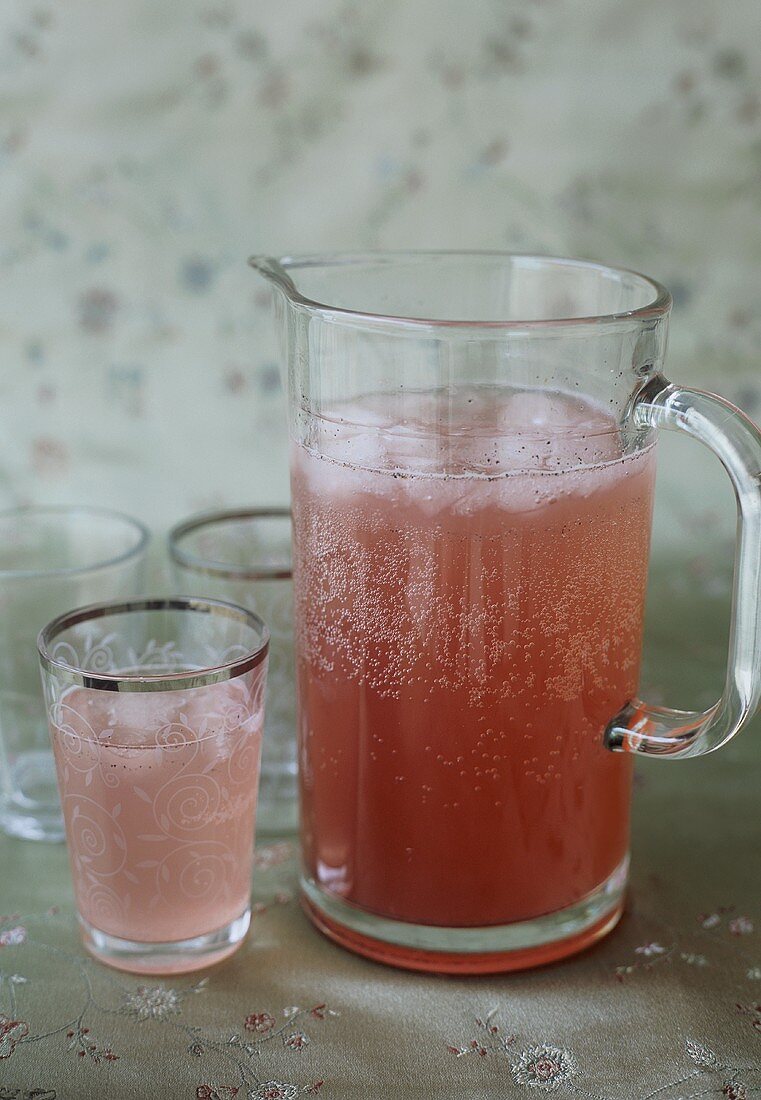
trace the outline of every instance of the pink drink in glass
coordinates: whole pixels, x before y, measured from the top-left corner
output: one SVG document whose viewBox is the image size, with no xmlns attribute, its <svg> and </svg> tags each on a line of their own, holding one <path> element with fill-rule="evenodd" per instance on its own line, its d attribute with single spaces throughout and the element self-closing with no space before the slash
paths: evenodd
<svg viewBox="0 0 761 1100">
<path fill-rule="evenodd" d="M 377 915 L 415 924 L 456 927 L 506 925 L 566 909 L 626 870 L 632 761 L 603 749 L 603 727 L 637 689 L 655 468 L 654 447 L 628 450 L 604 410 L 559 393 L 472 389 L 432 396 L 417 419 L 401 418 L 391 398 L 370 398 L 325 417 L 317 451 L 297 445 L 293 462 L 297 644 L 300 701 L 302 812 L 306 873 L 316 889 Z M 381 958 L 376 941 L 353 935 L 354 948 Z"/>
<path fill-rule="evenodd" d="M 124 940 L 152 943 L 190 939 L 219 929 L 248 911 L 263 714 L 262 692 L 252 690 L 251 676 L 263 675 L 259 670 L 249 676 L 190 690 L 128 694 L 78 687 L 68 690 L 55 708 L 55 721 L 51 727 L 77 903 L 81 917 L 96 930 Z"/>
</svg>

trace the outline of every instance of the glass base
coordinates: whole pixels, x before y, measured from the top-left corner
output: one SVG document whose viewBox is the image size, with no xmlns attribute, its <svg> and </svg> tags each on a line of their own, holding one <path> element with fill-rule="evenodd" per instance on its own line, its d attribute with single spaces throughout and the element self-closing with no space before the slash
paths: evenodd
<svg viewBox="0 0 761 1100">
<path fill-rule="evenodd" d="M 10 792 L 0 798 L 0 827 L 6 834 L 20 838 L 61 842 L 66 838 L 56 782 L 54 759 L 51 750 L 33 750 L 18 754 L 10 767 L 9 773 L 5 781 Z"/>
<path fill-rule="evenodd" d="M 8 835 L 19 838 L 35 840 L 40 840 L 59 843 L 65 841 L 65 834 L 63 822 L 60 813 L 45 814 L 40 811 L 30 814 L 9 810 L 7 806 L 0 806 L 0 829 Z"/>
<path fill-rule="evenodd" d="M 100 931 L 79 916 L 79 920 L 84 946 L 96 959 L 112 967 L 133 973 L 165 975 L 187 973 L 208 967 L 223 960 L 235 952 L 245 937 L 250 924 L 250 908 L 247 908 L 240 916 L 225 926 L 210 933 L 183 940 L 148 943 L 122 939 Z"/>
<path fill-rule="evenodd" d="M 321 932 L 345 948 L 381 963 L 411 970 L 455 974 L 482 974 L 506 972 L 544 965 L 584 950 L 609 933 L 618 922 L 623 911 L 629 861 L 627 857 L 604 883 L 573 906 L 529 920 L 498 926 L 472 927 L 442 927 L 418 925 L 380 917 L 359 908 L 323 890 L 311 879 L 301 878 L 302 903 L 310 919 Z"/>
</svg>

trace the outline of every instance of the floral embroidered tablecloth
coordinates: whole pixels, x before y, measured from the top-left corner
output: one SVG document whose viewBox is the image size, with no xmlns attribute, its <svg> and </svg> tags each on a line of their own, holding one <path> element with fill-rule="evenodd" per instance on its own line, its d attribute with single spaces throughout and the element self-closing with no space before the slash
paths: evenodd
<svg viewBox="0 0 761 1100">
<path fill-rule="evenodd" d="M 326 1100 L 385 1097 L 537 1098 L 544 1093 L 595 1100 L 672 1100 L 713 1096 L 741 1100 L 761 1094 L 761 907 L 758 793 L 761 774 L 756 721 L 752 729 L 712 757 L 680 764 L 647 761 L 638 771 L 633 845 L 633 883 L 628 913 L 607 941 L 574 960 L 530 973 L 492 978 L 452 979 L 398 972 L 347 954 L 309 927 L 296 897 L 297 851 L 285 840 L 258 848 L 252 931 L 239 954 L 217 967 L 188 979 L 148 980 L 113 972 L 88 959 L 78 943 L 65 851 L 61 847 L 0 839 L 0 1100 L 80 1100 L 169 1098 L 181 1100 L 287 1100 L 318 1094 Z M 655 585 L 644 681 L 676 705 L 702 706 L 719 688 L 722 670 L 726 576 L 697 588 L 670 571 Z"/>
</svg>

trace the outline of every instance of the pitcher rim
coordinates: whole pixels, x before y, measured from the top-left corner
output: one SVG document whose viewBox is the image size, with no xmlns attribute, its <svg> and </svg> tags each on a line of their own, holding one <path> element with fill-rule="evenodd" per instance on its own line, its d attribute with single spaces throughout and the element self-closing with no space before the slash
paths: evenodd
<svg viewBox="0 0 761 1100">
<path fill-rule="evenodd" d="M 548 254 L 502 250 L 394 250 L 346 251 L 275 256 L 253 254 L 247 262 L 280 290 L 291 303 L 328 318 L 417 329 L 483 329 L 512 331 L 541 330 L 582 326 L 599 326 L 658 320 L 667 316 L 673 304 L 671 294 L 665 286 L 657 280 L 631 268 L 590 260 Z M 551 317 L 526 320 L 465 320 L 401 316 L 332 305 L 312 299 L 301 293 L 288 271 L 301 268 L 336 267 L 408 259 L 442 259 L 447 257 L 474 258 L 510 258 L 539 262 L 547 265 L 560 264 L 590 271 L 606 272 L 633 277 L 652 289 L 653 297 L 648 302 L 633 309 L 609 313 L 567 317 Z"/>
</svg>

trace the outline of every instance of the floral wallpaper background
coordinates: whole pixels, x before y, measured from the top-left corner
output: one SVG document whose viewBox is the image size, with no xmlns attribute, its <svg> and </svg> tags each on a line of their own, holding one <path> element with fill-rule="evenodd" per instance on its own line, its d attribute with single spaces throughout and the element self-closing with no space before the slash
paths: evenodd
<svg viewBox="0 0 761 1100">
<path fill-rule="evenodd" d="M 266 289 L 246 266 L 246 254 L 355 248 L 509 248 L 580 255 L 635 267 L 661 278 L 675 294 L 669 373 L 680 381 L 716 388 L 752 414 L 761 415 L 761 13 L 757 0 L 637 0 L 256 0 L 186 0 L 182 3 L 6 0 L 0 11 L 0 417 L 0 503 L 84 501 L 114 505 L 140 516 L 159 531 L 188 512 L 217 505 L 287 501 L 284 407 Z M 687 441 L 668 440 L 661 465 L 656 546 L 667 549 L 699 531 L 706 547 L 732 539 L 732 496 L 713 460 Z"/>
</svg>

